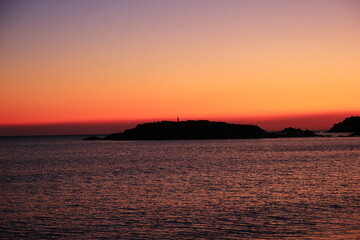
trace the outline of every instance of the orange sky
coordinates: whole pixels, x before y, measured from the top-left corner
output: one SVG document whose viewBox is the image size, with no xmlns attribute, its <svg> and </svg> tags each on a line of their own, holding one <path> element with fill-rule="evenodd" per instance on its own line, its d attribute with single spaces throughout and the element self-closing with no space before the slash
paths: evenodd
<svg viewBox="0 0 360 240">
<path fill-rule="evenodd" d="M 28 1 L 3 4 L 0 31 L 0 125 L 108 121 L 122 121 L 150 119 L 173 119 L 177 116 L 189 119 L 205 118 L 220 119 L 263 117 L 355 112 L 360 112 L 360 4 L 355 0 L 286 1 L 282 0 L 202 1 L 36 1 Z"/>
</svg>

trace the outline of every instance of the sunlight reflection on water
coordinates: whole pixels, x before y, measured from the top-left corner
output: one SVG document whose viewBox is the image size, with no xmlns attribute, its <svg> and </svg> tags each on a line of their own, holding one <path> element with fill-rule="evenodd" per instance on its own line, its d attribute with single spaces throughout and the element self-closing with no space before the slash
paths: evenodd
<svg viewBox="0 0 360 240">
<path fill-rule="evenodd" d="M 299 239 L 349 239 L 359 237 L 360 210 L 360 138 L 266 139 L 258 140 L 150 141 L 117 142 L 107 141 L 96 142 L 82 141 L 75 137 L 52 137 L 46 138 L 0 138 L 1 189 L 2 195 L 0 203 L 0 237 L 8 238 L 55 239 L 64 238 L 75 239 L 104 238 L 137 239 L 268 239 L 274 238 Z"/>
</svg>

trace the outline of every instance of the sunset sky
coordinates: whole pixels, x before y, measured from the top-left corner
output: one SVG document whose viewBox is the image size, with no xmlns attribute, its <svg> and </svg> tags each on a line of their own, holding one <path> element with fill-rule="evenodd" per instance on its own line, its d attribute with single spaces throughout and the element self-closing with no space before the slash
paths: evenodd
<svg viewBox="0 0 360 240">
<path fill-rule="evenodd" d="M 186 0 L 138 0 L 118 1 L 66 0 L 58 1 L 38 0 L 16 1 L 9 0 L 0 2 L 0 125 L 1 129 L 23 125 L 118 122 L 124 123 L 151 120 L 195 119 L 250 121 L 259 122 L 269 119 L 291 118 L 298 116 L 323 116 L 323 121 L 330 115 L 336 119 L 360 112 L 360 1 L 356 0 Z M 328 123 L 316 126 L 315 119 L 303 127 L 328 127 Z M 268 124 L 265 129 L 275 129 L 282 126 Z M 99 129 L 86 128 L 82 133 L 99 131 Z M 23 134 L 21 129 L 8 134 Z M 34 130 L 28 134 L 40 134 Z"/>
</svg>

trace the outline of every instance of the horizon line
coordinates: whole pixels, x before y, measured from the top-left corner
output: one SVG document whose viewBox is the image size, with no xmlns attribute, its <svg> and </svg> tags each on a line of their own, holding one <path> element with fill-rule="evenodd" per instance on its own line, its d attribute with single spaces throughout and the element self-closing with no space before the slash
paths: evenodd
<svg viewBox="0 0 360 240">
<path fill-rule="evenodd" d="M 119 123 L 129 123 L 149 121 L 173 121 L 169 119 L 177 120 L 177 116 L 182 122 L 182 119 L 191 120 L 203 120 L 216 121 L 220 120 L 227 121 L 232 120 L 237 121 L 242 120 L 249 121 L 247 120 L 265 121 L 278 120 L 283 119 L 304 118 L 309 117 L 324 116 L 347 115 L 350 117 L 357 114 L 360 115 L 360 111 L 350 111 L 342 112 L 338 111 L 336 112 L 310 113 L 281 114 L 276 114 L 272 115 L 268 114 L 259 115 L 229 116 L 197 116 L 187 116 L 181 117 L 181 115 L 174 116 L 170 117 L 169 116 L 163 117 L 152 117 L 121 119 L 101 119 L 79 120 L 56 121 L 40 122 L 25 122 L 9 123 L 11 122 L 0 123 L 0 126 L 32 126 L 61 125 L 80 124 L 84 124 Z"/>
<path fill-rule="evenodd" d="M 60 136 L 83 135 L 104 135 L 112 133 L 121 132 L 127 129 L 134 128 L 136 125 L 149 122 L 166 121 L 172 121 L 176 122 L 176 116 L 172 118 L 159 118 L 131 120 L 84 121 L 62 122 L 42 123 L 20 124 L 0 124 L 0 136 L 4 137 L 17 136 Z M 181 121 L 192 120 L 199 120 L 218 121 L 237 124 L 250 125 L 254 125 L 258 126 L 266 131 L 272 132 L 281 130 L 288 127 L 298 128 L 306 130 L 319 131 L 327 131 L 332 126 L 348 117 L 360 115 L 359 111 L 343 113 L 309 114 L 295 115 L 269 116 L 259 117 L 261 116 L 245 117 L 230 117 L 194 118 L 180 118 Z"/>
</svg>

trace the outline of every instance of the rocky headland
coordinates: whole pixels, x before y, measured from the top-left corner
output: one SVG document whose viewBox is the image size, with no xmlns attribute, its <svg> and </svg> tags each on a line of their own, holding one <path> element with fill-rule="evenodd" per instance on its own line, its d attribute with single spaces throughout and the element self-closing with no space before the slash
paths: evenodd
<svg viewBox="0 0 360 240">
<path fill-rule="evenodd" d="M 360 131 L 360 117 L 358 116 L 354 116 L 347 118 L 341 122 L 334 124 L 333 127 L 327 132 L 334 132 L 332 133 L 341 132 L 345 132 L 354 133 L 354 135 L 359 135 Z"/>
</svg>

